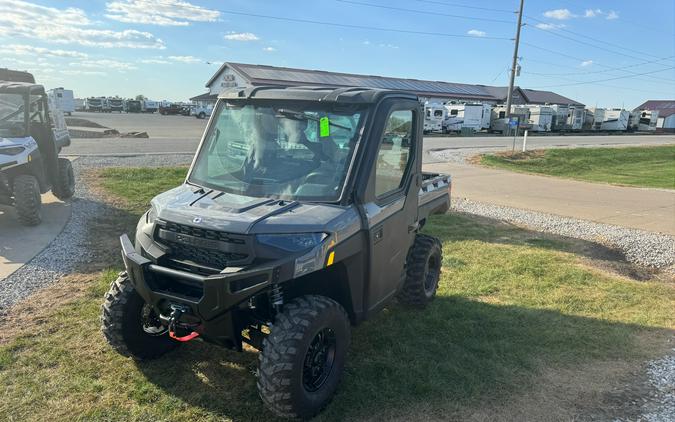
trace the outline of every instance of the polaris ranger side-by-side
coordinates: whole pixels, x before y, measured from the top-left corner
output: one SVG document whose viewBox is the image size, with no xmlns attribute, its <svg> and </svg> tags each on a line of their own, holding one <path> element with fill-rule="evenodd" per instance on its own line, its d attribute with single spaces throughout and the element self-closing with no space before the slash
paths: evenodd
<svg viewBox="0 0 675 422">
<path fill-rule="evenodd" d="M 75 188 L 72 165 L 68 159 L 57 157 L 62 148 L 71 144 L 63 115 L 57 109 L 50 113 L 48 97 L 43 87 L 35 83 L 32 75 L 26 72 L 7 72 L 3 77 L 10 80 L 0 80 L 0 204 L 14 206 L 20 223 L 30 226 L 39 224 L 41 220 L 41 195 L 51 190 L 57 198 L 64 200 L 73 196 Z"/>
<path fill-rule="evenodd" d="M 108 342 L 121 354 L 139 359 L 156 358 L 194 337 L 240 351 L 244 342 L 260 350 L 257 385 L 262 400 L 278 416 L 311 418 L 329 402 L 341 377 L 350 340 L 350 326 L 368 318 L 395 296 L 405 304 L 422 307 L 434 298 L 441 270 L 442 246 L 436 238 L 419 233 L 430 214 L 446 212 L 450 201 L 450 176 L 421 172 L 423 109 L 415 95 L 372 88 L 256 87 L 222 92 L 184 184 L 152 199 L 150 210 L 142 216 L 136 228 L 135 247 L 126 235 L 121 237 L 122 253 L 126 269 L 111 286 L 102 308 L 102 329 Z"/>
</svg>

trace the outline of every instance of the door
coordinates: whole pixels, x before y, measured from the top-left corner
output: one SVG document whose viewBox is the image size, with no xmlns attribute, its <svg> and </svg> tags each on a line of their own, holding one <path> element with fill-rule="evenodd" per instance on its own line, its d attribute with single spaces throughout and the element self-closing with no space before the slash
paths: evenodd
<svg viewBox="0 0 675 422">
<path fill-rule="evenodd" d="M 367 292 L 367 306 L 370 311 L 377 309 L 398 290 L 404 281 L 406 256 L 414 237 L 418 218 L 418 195 L 420 180 L 420 165 L 417 158 L 420 150 L 418 128 L 420 120 L 417 107 L 407 103 L 409 107 L 393 107 L 389 110 L 381 135 L 369 183 L 368 192 L 370 199 L 365 205 L 370 237 L 370 274 Z"/>
</svg>

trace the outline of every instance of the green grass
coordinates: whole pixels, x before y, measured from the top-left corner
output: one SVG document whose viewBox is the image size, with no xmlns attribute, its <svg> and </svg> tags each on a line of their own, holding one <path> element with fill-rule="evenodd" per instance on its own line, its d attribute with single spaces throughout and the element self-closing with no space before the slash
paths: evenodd
<svg viewBox="0 0 675 422">
<path fill-rule="evenodd" d="M 508 155 L 484 155 L 481 160 L 481 164 L 515 171 L 549 175 L 586 181 L 643 187 L 675 189 L 675 144 L 666 146 L 613 148 L 597 148 L 553 149 Z"/>
<path fill-rule="evenodd" d="M 653 351 L 644 345 L 645 335 L 668 335 L 675 326 L 675 290 L 672 285 L 633 281 L 608 275 L 583 265 L 570 241 L 550 238 L 514 227 L 450 214 L 434 218 L 425 230 L 443 239 L 444 265 L 438 298 L 425 311 L 411 310 L 393 303 L 371 320 L 354 329 L 345 378 L 334 401 L 319 419 L 331 420 L 384 418 L 413 412 L 420 408 L 442 419 L 458 409 L 482 408 L 484 401 L 523 395 L 537 382 L 543 368 L 572 368 L 601 361 L 643 359 Z M 116 270 L 99 275 L 84 297 L 52 309 L 38 311 L 45 317 L 35 332 L 25 332 L 0 348 L 0 383 L 3 387 L 0 414 L 15 420 L 273 420 L 257 397 L 254 375 L 256 352 L 236 353 L 195 341 L 161 359 L 138 364 L 111 351 L 99 331 L 99 306 Z M 185 169 L 139 170 L 105 170 L 103 183 L 112 193 L 123 195 L 126 210 L 139 216 L 155 192 L 179 184 Z"/>
</svg>

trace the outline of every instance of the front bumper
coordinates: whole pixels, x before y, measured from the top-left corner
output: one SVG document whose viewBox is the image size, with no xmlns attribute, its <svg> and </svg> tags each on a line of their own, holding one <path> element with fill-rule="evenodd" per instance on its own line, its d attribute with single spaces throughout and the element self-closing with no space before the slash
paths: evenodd
<svg viewBox="0 0 675 422">
<path fill-rule="evenodd" d="M 229 273 L 221 273 L 208 276 L 204 276 L 157 265 L 137 252 L 127 235 L 122 235 L 120 239 L 124 264 L 128 275 L 135 289 L 145 302 L 156 308 L 160 313 L 175 304 L 190 308 L 190 312 L 186 317 L 199 324 L 196 330 L 205 338 L 223 344 L 240 347 L 241 341 L 240 337 L 241 325 L 233 311 L 255 294 L 275 283 L 287 281 L 293 277 L 295 259 L 291 257 L 276 261 L 260 266 Z"/>
</svg>

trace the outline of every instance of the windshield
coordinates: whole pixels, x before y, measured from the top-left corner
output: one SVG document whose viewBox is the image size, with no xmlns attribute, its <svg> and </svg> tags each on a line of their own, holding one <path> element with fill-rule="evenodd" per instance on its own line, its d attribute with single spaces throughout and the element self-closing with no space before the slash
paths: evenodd
<svg viewBox="0 0 675 422">
<path fill-rule="evenodd" d="M 5 137 L 17 137 L 25 135 L 25 123 L 24 102 L 24 98 L 21 94 L 0 93 L 0 136 Z"/>
<path fill-rule="evenodd" d="M 281 199 L 319 201 L 335 201 L 339 199 L 358 137 L 363 117 L 363 111 L 338 112 L 319 108 L 309 108 L 299 103 L 290 102 L 282 106 L 255 105 L 249 104 L 243 106 L 232 102 L 222 102 L 217 109 L 208 134 L 200 150 L 188 180 L 193 183 L 226 192 L 256 197 L 271 197 Z"/>
</svg>

